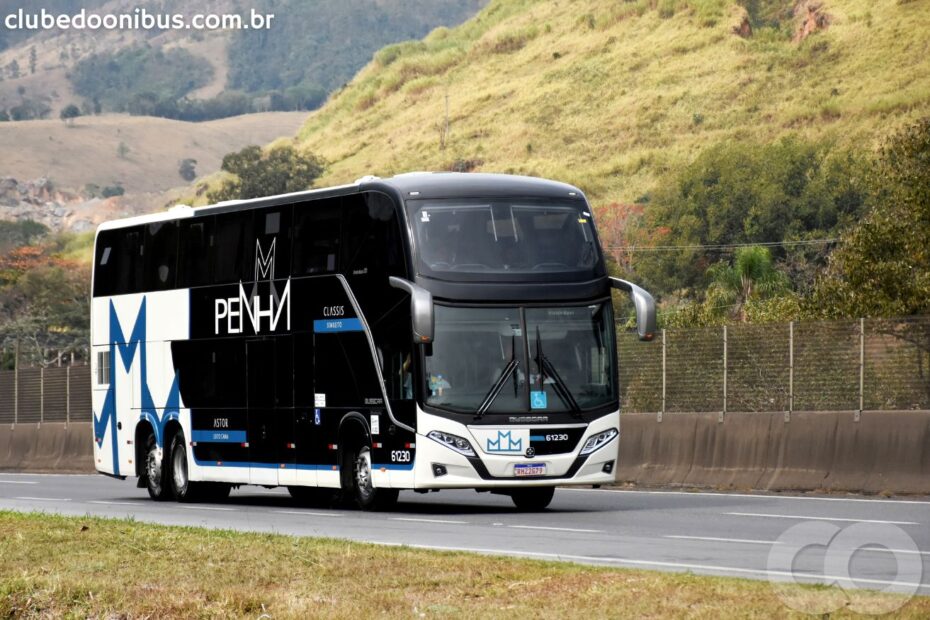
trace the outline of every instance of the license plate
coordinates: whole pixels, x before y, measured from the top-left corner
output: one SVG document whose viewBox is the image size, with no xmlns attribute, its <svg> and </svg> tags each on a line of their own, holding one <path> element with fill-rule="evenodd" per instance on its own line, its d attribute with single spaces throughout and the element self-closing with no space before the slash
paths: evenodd
<svg viewBox="0 0 930 620">
<path fill-rule="evenodd" d="M 546 465 L 543 463 L 528 463 L 526 464 L 516 464 L 514 467 L 514 476 L 519 477 L 542 476 L 546 474 Z"/>
</svg>

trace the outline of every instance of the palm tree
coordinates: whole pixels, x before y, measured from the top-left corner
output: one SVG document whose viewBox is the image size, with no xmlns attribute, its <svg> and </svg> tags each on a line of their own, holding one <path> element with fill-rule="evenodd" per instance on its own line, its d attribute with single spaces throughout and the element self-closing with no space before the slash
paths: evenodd
<svg viewBox="0 0 930 620">
<path fill-rule="evenodd" d="M 708 291 L 708 297 L 721 301 L 727 306 L 733 308 L 732 314 L 742 322 L 746 321 L 745 305 L 752 300 L 769 298 L 786 292 L 789 288 L 789 280 L 784 273 L 776 269 L 774 261 L 768 248 L 757 246 L 742 247 L 736 251 L 732 265 L 726 262 L 721 262 L 711 267 L 707 272 L 712 281 Z"/>
</svg>

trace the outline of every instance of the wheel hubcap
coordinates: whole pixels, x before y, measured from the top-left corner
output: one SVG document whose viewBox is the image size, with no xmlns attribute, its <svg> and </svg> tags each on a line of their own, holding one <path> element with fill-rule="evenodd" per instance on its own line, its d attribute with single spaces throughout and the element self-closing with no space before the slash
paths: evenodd
<svg viewBox="0 0 930 620">
<path fill-rule="evenodd" d="M 187 469 L 186 458 L 182 448 L 175 451 L 173 459 L 173 474 L 176 488 L 180 490 L 185 488 L 187 481 Z"/>
<path fill-rule="evenodd" d="M 146 469 L 150 487 L 154 489 L 160 489 L 161 473 L 161 469 L 159 460 L 157 457 L 157 447 L 153 446 L 149 451 L 147 457 Z"/>
<path fill-rule="evenodd" d="M 370 457 L 369 452 L 365 451 L 364 453 L 360 454 L 356 462 L 356 481 L 360 494 L 364 497 L 368 497 L 372 491 L 372 487 L 370 461 Z"/>
</svg>

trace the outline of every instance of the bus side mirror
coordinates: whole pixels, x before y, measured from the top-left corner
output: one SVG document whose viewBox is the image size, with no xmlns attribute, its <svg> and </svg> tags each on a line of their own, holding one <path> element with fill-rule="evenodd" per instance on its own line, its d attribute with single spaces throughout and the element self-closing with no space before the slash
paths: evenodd
<svg viewBox="0 0 930 620">
<path fill-rule="evenodd" d="M 427 344 L 432 343 L 434 334 L 434 317 L 432 296 L 430 292 L 407 280 L 391 276 L 388 281 L 392 287 L 405 291 L 410 295 L 411 303 L 410 307 L 414 342 L 420 344 Z"/>
<path fill-rule="evenodd" d="M 618 278 L 610 277 L 611 287 L 628 292 L 634 302 L 637 322 L 637 330 L 640 340 L 650 341 L 654 338 L 656 331 L 656 314 L 655 301 L 651 294 L 644 289 L 630 282 Z"/>
</svg>

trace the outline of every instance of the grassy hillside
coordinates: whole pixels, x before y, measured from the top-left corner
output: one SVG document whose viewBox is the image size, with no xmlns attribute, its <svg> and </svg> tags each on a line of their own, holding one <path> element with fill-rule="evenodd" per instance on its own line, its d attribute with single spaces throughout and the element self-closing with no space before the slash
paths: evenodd
<svg viewBox="0 0 930 620">
<path fill-rule="evenodd" d="M 14 176 L 22 181 L 48 175 L 59 186 L 79 189 L 90 183 L 102 186 L 120 184 L 129 192 L 162 192 L 185 184 L 178 172 L 180 160 L 187 158 L 197 159 L 197 172 L 204 173 L 218 170 L 224 154 L 251 144 L 261 144 L 295 132 L 306 117 L 306 112 L 276 112 L 248 115 L 202 123 L 189 123 L 158 118 L 117 115 L 81 117 L 71 127 L 58 120 L 11 122 L 0 124 L 0 134 L 5 145 L 16 145 L 16 149 L 4 149 L 0 158 L 0 176 Z M 127 150 L 121 158 L 119 154 L 119 144 L 124 144 Z"/>
<path fill-rule="evenodd" d="M 248 18 L 251 11 L 275 16 L 270 29 L 216 30 L 212 31 L 177 29 L 167 31 L 139 29 L 83 31 L 79 30 L 32 31 L 0 29 L 0 117 L 5 112 L 17 119 L 56 118 L 62 108 L 72 103 L 91 111 L 96 106 L 107 112 L 122 112 L 188 120 L 202 120 L 243 114 L 254 111 L 314 109 L 334 89 L 343 86 L 384 44 L 424 35 L 439 24 L 456 25 L 477 12 L 488 0 L 407 0 L 401 3 L 378 0 L 256 0 L 248 7 L 235 0 L 162 0 L 146 8 L 150 14 L 181 14 L 190 19 L 197 14 L 231 14 Z M 122 0 L 46 0 L 25 7 L 27 14 L 43 6 L 53 14 L 75 14 L 82 9 L 99 14 L 132 12 Z M 0 0 L 0 19 L 24 5 L 10 0 Z"/>
<path fill-rule="evenodd" d="M 299 134 L 302 145 L 332 162 L 320 185 L 342 182 L 370 173 L 385 175 L 408 170 L 457 168 L 533 174 L 565 180 L 581 186 L 597 204 L 633 201 L 652 191 L 663 174 L 688 162 L 708 146 L 725 141 L 771 141 L 788 134 L 866 149 L 906 121 L 930 113 L 930 72 L 926 71 L 930 42 L 930 0 L 824 0 L 829 26 L 799 42 L 792 40 L 800 18 L 785 19 L 778 28 L 757 20 L 752 36 L 745 39 L 734 32 L 747 15 L 745 7 L 732 0 L 579 0 L 571 1 L 495 0 L 476 17 L 456 29 L 437 29 L 422 41 L 386 47 L 349 85 L 309 119 Z M 763 1 L 766 15 L 790 15 L 794 2 Z M 443 137 L 448 106 L 449 134 Z M 760 2 L 742 3 L 758 10 Z"/>
</svg>

